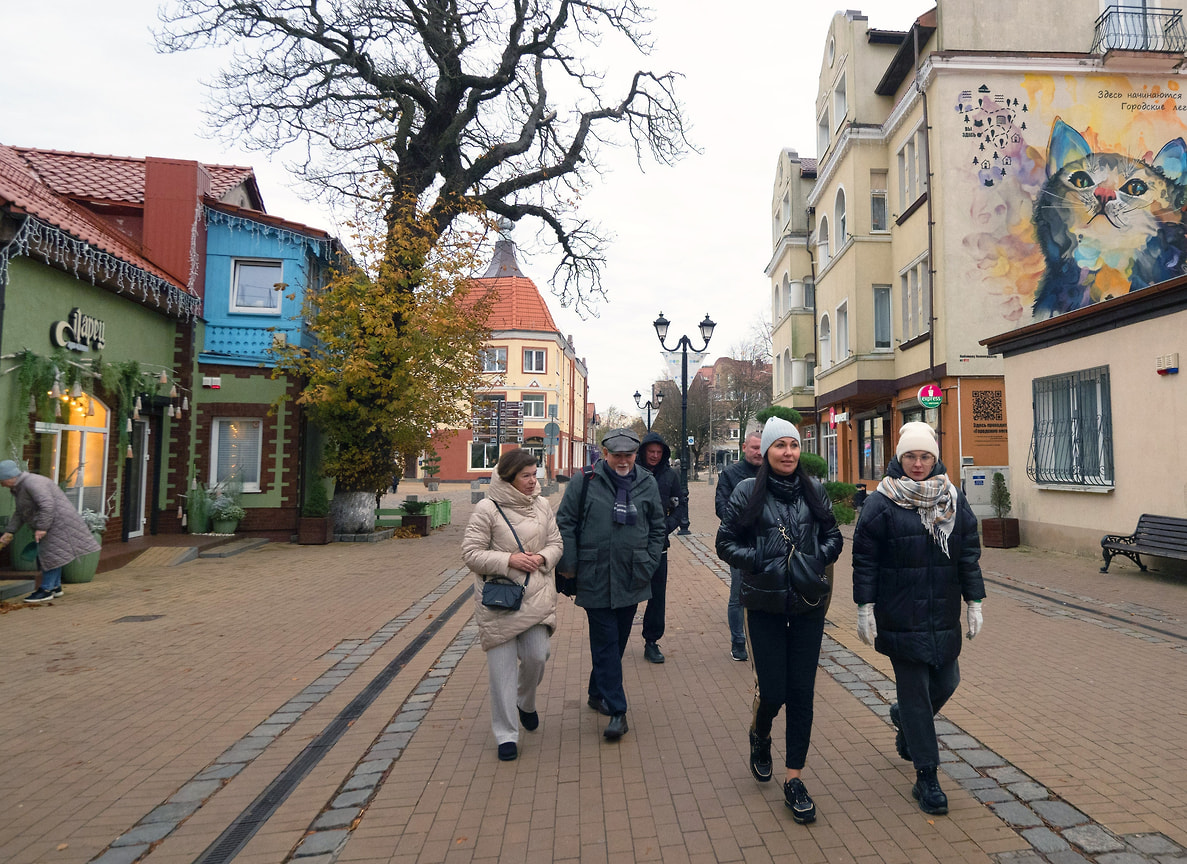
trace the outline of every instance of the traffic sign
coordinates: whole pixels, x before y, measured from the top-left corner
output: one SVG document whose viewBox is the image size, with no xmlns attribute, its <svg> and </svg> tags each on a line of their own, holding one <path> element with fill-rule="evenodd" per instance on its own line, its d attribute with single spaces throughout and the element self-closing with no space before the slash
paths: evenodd
<svg viewBox="0 0 1187 864">
<path fill-rule="evenodd" d="M 687 442 L 690 446 L 695 444 L 695 437 L 691 435 L 687 437 Z"/>
<path fill-rule="evenodd" d="M 554 422 L 549 422 L 544 427 L 545 436 L 554 437 L 559 435 L 560 428 L 558 423 Z"/>
</svg>

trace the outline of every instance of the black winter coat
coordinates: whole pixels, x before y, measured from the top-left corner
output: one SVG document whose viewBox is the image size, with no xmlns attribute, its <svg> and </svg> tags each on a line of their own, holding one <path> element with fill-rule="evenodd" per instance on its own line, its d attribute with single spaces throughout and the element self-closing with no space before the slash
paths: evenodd
<svg viewBox="0 0 1187 864">
<path fill-rule="evenodd" d="M 724 519 L 726 507 L 732 494 L 738 483 L 744 479 L 756 477 L 758 467 L 742 459 L 728 467 L 719 474 L 715 492 L 715 510 L 719 520 Z"/>
<path fill-rule="evenodd" d="M 963 493 L 957 488 L 958 502 L 955 526 L 948 540 L 949 558 L 933 540 L 914 509 L 902 508 L 881 493 L 871 493 L 862 508 L 853 539 L 853 597 L 856 604 L 874 603 L 877 629 L 875 649 L 890 657 L 938 666 L 956 658 L 961 651 L 963 630 L 961 602 L 983 600 L 985 591 L 979 563 L 980 549 L 977 521 Z M 886 470 L 890 477 L 904 477 L 900 463 L 894 458 Z M 946 473 L 943 464 L 938 462 L 931 476 Z"/>
<path fill-rule="evenodd" d="M 680 475 L 670 465 L 670 448 L 659 433 L 650 432 L 642 439 L 638 452 L 636 464 L 651 473 L 658 485 L 661 503 L 664 509 L 665 525 L 669 535 L 679 526 L 682 513 L 686 511 L 687 503 L 682 500 Z M 658 464 L 653 469 L 647 466 L 643 457 L 643 448 L 652 442 L 661 445 L 663 453 Z M 670 539 L 665 536 L 664 549 L 670 547 Z"/>
<path fill-rule="evenodd" d="M 792 505 L 778 500 L 768 491 L 763 509 L 755 525 L 742 527 L 738 520 L 755 490 L 756 480 L 748 477 L 737 484 L 728 502 L 716 538 L 716 551 L 720 558 L 743 572 L 740 597 L 743 608 L 783 614 L 796 605 L 796 596 L 790 586 L 785 564 L 790 548 L 779 529 L 780 524 L 784 525 L 802 553 L 815 558 L 817 573 L 821 573 L 840 556 L 843 539 L 831 510 L 831 504 L 822 484 L 801 475 L 801 495 Z M 816 496 L 821 508 L 828 513 L 827 519 L 818 521 L 813 516 L 803 495 Z"/>
</svg>

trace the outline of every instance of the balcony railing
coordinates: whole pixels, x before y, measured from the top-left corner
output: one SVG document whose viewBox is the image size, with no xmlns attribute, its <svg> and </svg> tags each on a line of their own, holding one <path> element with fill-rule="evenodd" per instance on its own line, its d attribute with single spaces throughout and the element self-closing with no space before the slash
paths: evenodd
<svg viewBox="0 0 1187 864">
<path fill-rule="evenodd" d="M 1129 6 L 1108 6 L 1096 21 L 1092 53 L 1105 53 L 1111 51 L 1139 51 L 1180 54 L 1187 51 L 1187 31 L 1183 23 L 1181 9 L 1151 9 Z"/>
</svg>

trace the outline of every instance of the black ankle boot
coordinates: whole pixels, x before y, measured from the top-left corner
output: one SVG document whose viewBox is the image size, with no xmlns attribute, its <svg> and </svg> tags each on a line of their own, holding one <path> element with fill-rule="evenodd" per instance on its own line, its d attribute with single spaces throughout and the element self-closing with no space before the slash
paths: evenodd
<svg viewBox="0 0 1187 864">
<path fill-rule="evenodd" d="M 750 748 L 750 769 L 754 778 L 760 782 L 769 782 L 772 776 L 771 737 L 760 738 L 756 732 L 751 730 L 749 734 Z"/>
<path fill-rule="evenodd" d="M 912 789 L 912 795 L 917 800 L 922 811 L 932 815 L 944 815 L 948 813 L 948 802 L 945 794 L 940 787 L 937 777 L 937 770 L 935 766 L 916 770 L 917 779 Z"/>
</svg>

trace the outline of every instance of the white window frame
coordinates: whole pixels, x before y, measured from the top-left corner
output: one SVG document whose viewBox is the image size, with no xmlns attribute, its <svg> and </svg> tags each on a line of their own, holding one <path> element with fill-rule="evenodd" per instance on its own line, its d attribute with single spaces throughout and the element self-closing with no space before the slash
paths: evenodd
<svg viewBox="0 0 1187 864">
<path fill-rule="evenodd" d="M 500 444 L 488 443 L 471 441 L 468 450 L 468 471 L 488 471 L 494 468 L 497 463 L 499 456 Z M 484 463 L 490 463 L 478 465 L 474 464 L 475 447 L 483 447 Z"/>
<path fill-rule="evenodd" d="M 873 299 L 873 351 L 893 351 L 892 289 L 890 285 L 872 285 Z"/>
<path fill-rule="evenodd" d="M 850 347 L 847 305 L 847 298 L 835 308 L 835 322 L 834 326 L 836 353 L 837 362 L 844 362 L 850 356 Z"/>
<path fill-rule="evenodd" d="M 901 315 L 904 341 L 909 341 L 930 331 L 930 313 L 928 285 L 929 274 L 928 259 L 926 254 L 900 273 Z"/>
<path fill-rule="evenodd" d="M 921 125 L 908 137 L 897 153 L 897 161 L 899 173 L 900 212 L 904 212 L 926 192 L 927 161 L 924 144 L 924 130 Z"/>
<path fill-rule="evenodd" d="M 522 407 L 523 405 L 522 415 L 524 419 L 542 419 L 546 417 L 546 396 L 542 393 L 526 393 L 521 395 Z M 533 412 L 529 414 L 529 405 L 533 405 Z M 535 413 L 535 406 L 538 406 L 539 413 Z"/>
<path fill-rule="evenodd" d="M 843 69 L 837 81 L 836 87 L 833 94 L 833 130 L 839 130 L 841 125 L 845 118 L 847 113 L 847 91 L 845 75 Z"/>
<path fill-rule="evenodd" d="M 830 262 L 829 251 L 829 225 L 827 216 L 822 216 L 819 223 L 817 231 L 817 246 L 819 263 L 822 269 Z"/>
<path fill-rule="evenodd" d="M 540 348 L 524 348 L 522 358 L 524 373 L 544 374 L 547 370 L 547 353 L 546 349 Z M 539 359 L 539 364 L 529 364 L 529 356 Z"/>
<path fill-rule="evenodd" d="M 821 368 L 826 369 L 832 365 L 832 348 L 831 333 L 832 329 L 829 315 L 826 313 L 820 317 L 819 332 L 818 340 L 820 348 L 820 356 Z"/>
<path fill-rule="evenodd" d="M 229 302 L 229 311 L 233 313 L 274 316 L 280 316 L 283 296 L 283 292 L 270 287 L 270 292 L 264 295 L 265 299 L 275 304 L 270 306 L 241 305 L 239 301 L 241 272 L 241 268 L 250 267 L 265 267 L 279 270 L 278 277 L 272 285 L 284 283 L 284 261 L 280 259 L 266 259 L 234 258 L 232 262 L 232 281 Z"/>
<path fill-rule="evenodd" d="M 831 137 L 831 128 L 829 122 L 829 110 L 827 105 L 818 120 L 818 140 L 817 145 L 818 155 L 818 159 L 821 159 L 827 150 Z"/>
<path fill-rule="evenodd" d="M 493 346 L 481 349 L 480 356 L 483 373 L 501 374 L 506 372 L 507 362 L 507 347 Z"/>
<path fill-rule="evenodd" d="M 255 481 L 248 481 L 240 477 L 243 492 L 261 492 L 264 419 L 260 417 L 215 417 L 211 424 L 210 461 L 209 486 L 217 486 L 231 479 L 234 475 L 233 473 L 226 476 L 219 476 L 219 448 L 222 435 L 221 424 L 227 423 L 256 424 L 257 442 L 254 469 Z"/>
<path fill-rule="evenodd" d="M 837 238 L 836 249 L 839 251 L 845 244 L 848 238 L 847 219 L 847 210 L 846 197 L 844 188 L 839 188 L 834 199 L 834 232 Z"/>
<path fill-rule="evenodd" d="M 871 229 L 871 233 L 889 232 L 889 215 L 887 195 L 887 172 L 883 170 L 870 170 Z"/>
</svg>

